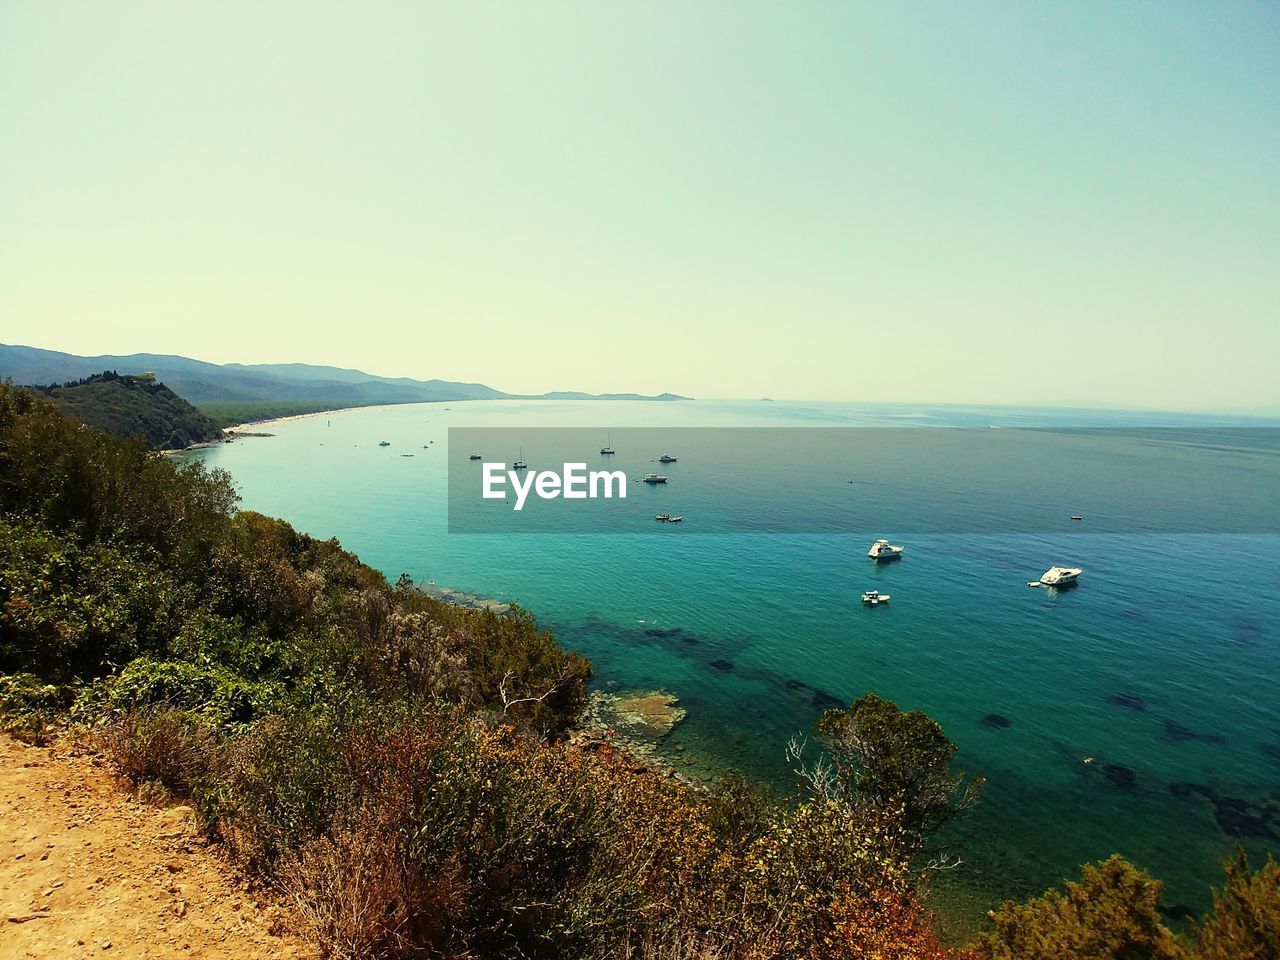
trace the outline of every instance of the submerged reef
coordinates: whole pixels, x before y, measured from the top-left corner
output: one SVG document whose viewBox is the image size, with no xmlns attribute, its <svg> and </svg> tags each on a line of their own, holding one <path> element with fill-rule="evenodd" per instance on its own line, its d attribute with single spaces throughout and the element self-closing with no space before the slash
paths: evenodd
<svg viewBox="0 0 1280 960">
<path fill-rule="evenodd" d="M 1114 706 L 1136 711 L 1145 711 L 1146 707 L 1146 703 L 1144 699 L 1136 694 L 1125 692 L 1118 692 L 1110 694 L 1105 697 L 1105 702 Z"/>
</svg>

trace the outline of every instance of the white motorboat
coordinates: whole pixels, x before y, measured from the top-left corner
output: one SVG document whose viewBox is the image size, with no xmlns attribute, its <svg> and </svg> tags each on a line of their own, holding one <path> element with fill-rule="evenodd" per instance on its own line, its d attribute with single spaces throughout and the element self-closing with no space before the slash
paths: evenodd
<svg viewBox="0 0 1280 960">
<path fill-rule="evenodd" d="M 898 559 L 902 554 L 905 548 L 900 545 L 894 545 L 885 539 L 878 539 L 870 548 L 867 555 L 871 558 L 877 560 L 889 560 Z"/>
<path fill-rule="evenodd" d="M 668 479 L 666 476 L 650 472 L 645 474 L 642 478 L 642 481 L 649 484 L 665 484 Z"/>
<path fill-rule="evenodd" d="M 1041 576 L 1039 583 L 1044 586 L 1063 587 L 1075 583 L 1082 572 L 1082 569 L 1053 566 Z"/>
<path fill-rule="evenodd" d="M 863 603 L 872 606 L 887 602 L 891 599 L 890 595 L 882 594 L 876 590 L 869 590 L 862 594 L 861 599 Z"/>
<path fill-rule="evenodd" d="M 665 464 L 668 463 L 673 463 L 677 462 L 678 458 L 669 454 L 665 453 L 659 457 L 658 462 Z"/>
</svg>

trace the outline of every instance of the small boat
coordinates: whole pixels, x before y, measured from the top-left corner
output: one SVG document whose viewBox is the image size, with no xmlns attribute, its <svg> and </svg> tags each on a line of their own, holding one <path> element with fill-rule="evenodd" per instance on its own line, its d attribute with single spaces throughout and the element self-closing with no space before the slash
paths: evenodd
<svg viewBox="0 0 1280 960">
<path fill-rule="evenodd" d="M 523 459 L 523 452 L 521 447 L 520 450 L 520 457 L 513 463 L 512 468 L 514 470 L 521 470 L 528 469 L 527 464 Z"/>
<path fill-rule="evenodd" d="M 406 453 L 399 455 L 403 458 L 411 458 L 415 456 L 414 454 L 410 453 Z"/>
<path fill-rule="evenodd" d="M 887 602 L 891 599 L 890 595 L 880 593 L 876 590 L 869 590 L 862 594 L 861 599 L 863 603 L 872 606 Z"/>
<path fill-rule="evenodd" d="M 666 476 L 650 472 L 645 474 L 642 478 L 642 482 L 650 484 L 665 484 L 668 479 Z"/>
<path fill-rule="evenodd" d="M 1062 587 L 1075 583 L 1083 571 L 1079 568 L 1069 568 L 1053 566 L 1040 578 L 1039 583 L 1045 586 Z"/>
<path fill-rule="evenodd" d="M 666 513 L 659 513 L 654 519 L 660 522 L 665 522 L 671 520 L 671 515 Z"/>
<path fill-rule="evenodd" d="M 611 434 L 607 434 L 607 444 L 601 448 L 600 453 L 602 455 L 614 455 L 616 452 L 611 445 Z"/>
<path fill-rule="evenodd" d="M 1071 515 L 1070 519 L 1073 521 L 1081 521 L 1084 519 L 1082 515 Z"/>
<path fill-rule="evenodd" d="M 473 461 L 477 461 L 482 459 L 482 455 L 477 453 L 469 454 L 469 460 Z"/>
<path fill-rule="evenodd" d="M 389 441 L 384 440 L 379 442 L 379 447 L 388 447 L 391 445 Z"/>
<path fill-rule="evenodd" d="M 660 456 L 658 462 L 663 463 L 676 463 L 678 458 L 665 453 Z"/>
<path fill-rule="evenodd" d="M 900 545 L 894 545 L 885 539 L 878 539 L 870 548 L 867 555 L 871 558 L 880 561 L 899 559 L 905 548 Z"/>
<path fill-rule="evenodd" d="M 683 520 L 683 515 L 675 515 L 668 518 L 668 522 L 673 523 L 677 523 Z"/>
</svg>

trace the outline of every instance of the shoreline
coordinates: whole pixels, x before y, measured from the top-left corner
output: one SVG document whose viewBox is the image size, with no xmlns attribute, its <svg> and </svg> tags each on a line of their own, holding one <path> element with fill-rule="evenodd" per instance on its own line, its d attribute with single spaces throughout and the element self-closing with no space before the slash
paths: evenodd
<svg viewBox="0 0 1280 960">
<path fill-rule="evenodd" d="M 300 420 L 315 417 L 349 412 L 377 407 L 406 406 L 406 402 L 393 404 L 367 404 L 322 410 L 305 413 L 291 414 L 249 421 L 223 428 L 224 433 L 235 433 L 243 435 L 255 435 L 248 432 L 249 428 L 267 426 L 273 424 Z M 414 401 L 417 402 L 432 403 L 441 401 Z"/>
</svg>

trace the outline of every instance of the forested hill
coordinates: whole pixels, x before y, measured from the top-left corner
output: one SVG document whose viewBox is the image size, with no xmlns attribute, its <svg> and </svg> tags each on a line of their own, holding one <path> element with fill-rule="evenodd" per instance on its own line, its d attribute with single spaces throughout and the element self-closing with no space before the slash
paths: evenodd
<svg viewBox="0 0 1280 960">
<path fill-rule="evenodd" d="M 171 450 L 182 449 L 194 443 L 218 439 L 222 433 L 211 418 L 151 376 L 120 375 L 112 370 L 78 380 L 36 388 L 81 422 L 122 437 L 142 436 L 151 447 Z"/>
<path fill-rule="evenodd" d="M 0 344 L 0 379 L 11 379 L 15 385 L 54 383 L 85 377 L 107 369 L 149 371 L 222 425 L 281 416 L 370 405 L 488 399 L 620 399 L 666 401 L 688 399 L 672 393 L 650 396 L 626 393 L 595 395 L 570 391 L 533 396 L 507 393 L 480 383 L 379 377 L 359 370 L 304 364 L 215 364 L 175 355 L 148 354 L 80 356 L 25 346 Z"/>
</svg>

